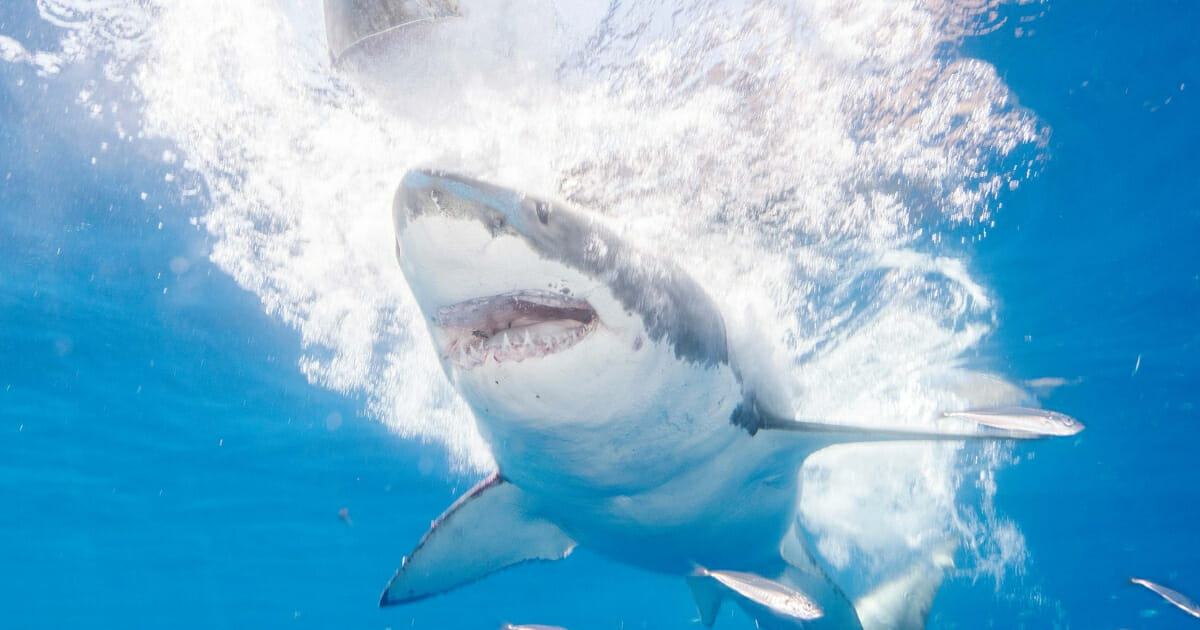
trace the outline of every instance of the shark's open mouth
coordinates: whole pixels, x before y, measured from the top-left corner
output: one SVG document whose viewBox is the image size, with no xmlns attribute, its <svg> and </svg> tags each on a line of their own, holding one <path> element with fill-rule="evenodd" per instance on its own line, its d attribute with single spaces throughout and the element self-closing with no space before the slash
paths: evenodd
<svg viewBox="0 0 1200 630">
<path fill-rule="evenodd" d="M 555 293 L 538 291 L 523 291 L 473 299 L 438 309 L 435 320 L 444 340 L 442 352 L 452 362 L 463 369 L 473 369 L 491 360 L 498 363 L 511 361 L 518 362 L 562 351 L 575 345 L 594 330 L 598 323 L 596 312 L 586 301 Z"/>
</svg>

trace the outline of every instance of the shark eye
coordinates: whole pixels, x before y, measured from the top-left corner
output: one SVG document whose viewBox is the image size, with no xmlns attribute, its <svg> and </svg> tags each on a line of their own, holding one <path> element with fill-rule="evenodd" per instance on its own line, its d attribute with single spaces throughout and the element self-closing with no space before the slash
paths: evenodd
<svg viewBox="0 0 1200 630">
<path fill-rule="evenodd" d="M 549 207 L 547 203 L 543 201 L 537 201 L 535 204 L 535 211 L 540 222 L 544 225 L 548 224 L 549 214 Z"/>
</svg>

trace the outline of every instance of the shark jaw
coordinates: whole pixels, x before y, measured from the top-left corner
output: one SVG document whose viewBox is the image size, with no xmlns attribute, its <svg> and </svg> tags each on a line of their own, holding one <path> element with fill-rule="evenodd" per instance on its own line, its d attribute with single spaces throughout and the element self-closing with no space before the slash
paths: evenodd
<svg viewBox="0 0 1200 630">
<path fill-rule="evenodd" d="M 591 214 L 494 185 L 437 170 L 409 171 L 397 191 L 393 207 L 397 259 L 429 331 L 432 348 L 450 382 L 474 413 L 477 427 L 508 481 L 551 497 L 621 496 L 642 492 L 710 458 L 744 431 L 729 422 L 743 398 L 741 383 L 728 358 L 723 320 L 712 299 L 679 268 L 635 251 Z"/>
<path fill-rule="evenodd" d="M 499 364 L 537 359 L 572 348 L 593 333 L 600 324 L 596 311 L 587 301 L 552 292 L 526 290 L 471 299 L 438 309 L 433 319 L 443 360 L 462 370 L 472 370 L 489 362 Z"/>
</svg>

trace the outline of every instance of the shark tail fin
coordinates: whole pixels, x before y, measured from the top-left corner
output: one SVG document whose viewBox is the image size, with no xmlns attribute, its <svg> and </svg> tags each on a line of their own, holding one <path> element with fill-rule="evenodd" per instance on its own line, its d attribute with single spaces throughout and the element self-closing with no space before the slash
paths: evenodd
<svg viewBox="0 0 1200 630">
<path fill-rule="evenodd" d="M 923 630 L 935 596 L 944 579 L 946 572 L 955 569 L 953 557 L 958 545 L 957 539 L 949 539 L 936 546 L 927 558 L 920 559 L 899 576 L 878 586 L 855 602 L 855 608 L 864 630 Z"/>
<path fill-rule="evenodd" d="M 691 591 L 700 615 L 700 619 L 703 625 L 712 628 L 724 598 L 724 591 L 719 584 L 702 573 L 698 572 L 686 578 L 687 583 Z"/>
</svg>

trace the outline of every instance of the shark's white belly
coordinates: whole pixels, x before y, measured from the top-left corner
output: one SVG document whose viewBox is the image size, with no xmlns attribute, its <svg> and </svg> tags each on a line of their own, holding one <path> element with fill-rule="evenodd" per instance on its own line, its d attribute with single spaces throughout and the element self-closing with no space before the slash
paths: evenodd
<svg viewBox="0 0 1200 630">
<path fill-rule="evenodd" d="M 729 421 L 744 397 L 740 383 L 728 365 L 708 367 L 677 361 L 665 344 L 646 344 L 639 361 L 628 366 L 614 365 L 602 339 L 586 348 L 599 368 L 585 389 L 562 381 L 553 356 L 543 359 L 536 373 L 523 366 L 520 387 L 509 381 L 503 365 L 489 366 L 488 379 L 474 378 L 460 386 L 477 415 L 504 477 L 527 493 L 538 511 L 584 545 L 625 561 L 659 570 L 687 573 L 695 563 L 728 568 L 758 568 L 763 562 L 778 561 L 778 543 L 789 524 L 795 500 L 795 459 L 777 451 L 779 442 L 755 437 Z M 610 391 L 605 400 L 588 400 L 579 391 Z M 609 381 L 600 388 L 596 380 Z"/>
<path fill-rule="evenodd" d="M 657 487 L 725 449 L 739 434 L 730 428 L 730 419 L 744 398 L 741 385 L 734 371 L 725 363 L 710 366 L 678 360 L 669 343 L 639 339 L 637 350 L 630 352 L 628 339 L 600 329 L 566 355 L 558 354 L 520 363 L 488 363 L 470 371 L 453 372 L 454 383 L 471 407 L 505 478 L 530 491 L 541 488 L 550 493 L 582 494 L 591 492 L 629 494 Z"/>
<path fill-rule="evenodd" d="M 779 566 L 779 543 L 791 522 L 796 500 L 796 467 L 785 454 L 768 451 L 765 440 L 756 440 L 732 425 L 727 430 L 734 435 L 725 448 L 661 484 L 636 493 L 548 497 L 541 509 L 581 544 L 622 561 L 655 570 L 684 574 L 698 566 L 772 572 Z"/>
</svg>

